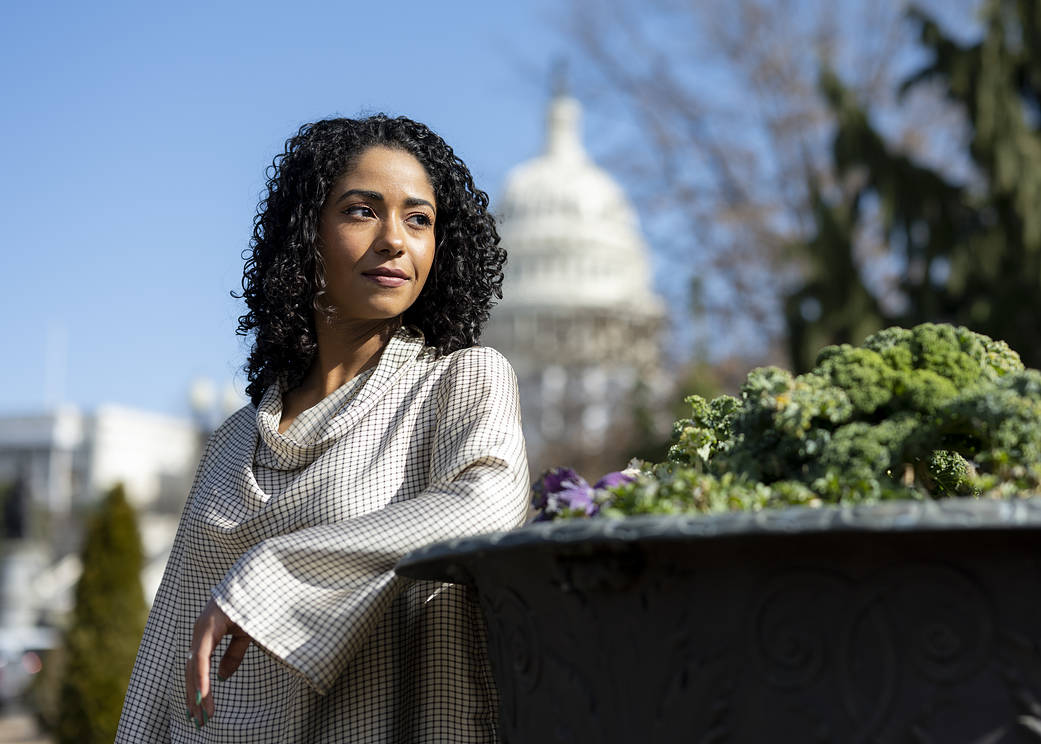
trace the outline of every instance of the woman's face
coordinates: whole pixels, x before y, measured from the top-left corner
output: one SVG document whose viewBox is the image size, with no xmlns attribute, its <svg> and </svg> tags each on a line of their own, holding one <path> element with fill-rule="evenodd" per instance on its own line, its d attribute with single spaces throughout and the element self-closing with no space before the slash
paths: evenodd
<svg viewBox="0 0 1041 744">
<path fill-rule="evenodd" d="M 388 319 L 399 316 L 416 301 L 427 279 L 434 258 L 436 206 L 433 189 L 425 169 L 414 156 L 402 150 L 376 146 L 363 151 L 352 167 L 341 175 L 333 185 L 320 213 L 319 244 L 325 267 L 326 290 L 325 301 L 334 308 L 339 320 L 369 320 Z"/>
</svg>

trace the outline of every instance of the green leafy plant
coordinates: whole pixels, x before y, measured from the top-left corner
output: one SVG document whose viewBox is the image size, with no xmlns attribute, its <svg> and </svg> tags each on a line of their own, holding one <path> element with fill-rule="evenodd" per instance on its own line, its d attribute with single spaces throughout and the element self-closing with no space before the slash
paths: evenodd
<svg viewBox="0 0 1041 744">
<path fill-rule="evenodd" d="M 58 743 L 111 742 L 114 738 L 127 685 L 144 625 L 146 606 L 140 581 L 143 554 L 133 509 L 127 502 L 122 485 L 117 485 L 109 491 L 91 518 L 87 528 L 82 554 L 83 572 L 75 589 L 75 606 L 59 657 L 62 661 L 59 673 L 55 733 Z"/>
<path fill-rule="evenodd" d="M 812 371 L 797 376 L 776 367 L 758 368 L 749 373 L 739 397 L 721 396 L 710 401 L 698 396 L 689 396 L 690 416 L 675 422 L 673 442 L 663 463 L 640 463 L 634 477 L 610 489 L 609 497 L 602 498 L 597 513 L 608 516 L 654 513 L 709 512 L 770 507 L 953 497 L 999 497 L 1036 493 L 1041 483 L 1041 372 L 1025 369 L 1017 354 L 1005 344 L 964 328 L 938 324 L 922 324 L 911 329 L 890 328 L 872 335 L 860 346 L 842 345 L 823 348 Z M 573 510 L 561 516 L 584 516 Z"/>
</svg>

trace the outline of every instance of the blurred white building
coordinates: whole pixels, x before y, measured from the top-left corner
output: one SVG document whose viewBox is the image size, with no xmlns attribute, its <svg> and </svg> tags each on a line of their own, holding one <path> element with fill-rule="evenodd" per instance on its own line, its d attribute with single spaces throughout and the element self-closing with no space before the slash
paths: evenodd
<svg viewBox="0 0 1041 744">
<path fill-rule="evenodd" d="M 63 515 L 94 501 L 98 495 L 120 481 L 125 485 L 129 501 L 137 508 L 153 508 L 178 501 L 183 504 L 186 470 L 192 470 L 198 451 L 199 431 L 192 421 L 171 416 L 107 404 L 89 414 L 67 407 L 37 415 L 0 417 L 0 483 L 20 483 L 30 506 L 57 515 Z"/>
<path fill-rule="evenodd" d="M 118 482 L 124 485 L 128 499 L 137 511 L 145 557 L 142 585 L 149 602 L 157 589 L 206 432 L 193 420 L 107 404 L 88 414 L 69 407 L 35 415 L 0 417 L 0 489 L 3 493 L 3 534 L 0 540 L 0 700 L 17 693 L 27 680 L 19 662 L 26 650 L 50 649 L 58 640 L 58 628 L 71 608 L 74 586 L 81 572 L 79 550 L 86 513 L 102 494 Z"/>
<path fill-rule="evenodd" d="M 665 388 L 660 368 L 659 334 L 665 317 L 663 302 L 652 290 L 646 245 L 641 237 L 636 213 L 617 183 L 591 160 L 582 144 L 580 128 L 581 107 L 576 99 L 560 94 L 550 102 L 543 154 L 512 169 L 496 211 L 502 243 L 509 255 L 501 303 L 495 309 L 482 340 L 510 358 L 518 376 L 529 457 L 534 475 L 553 465 L 624 466 L 613 449 L 624 449 L 641 391 L 645 398 L 653 398 Z"/>
</svg>

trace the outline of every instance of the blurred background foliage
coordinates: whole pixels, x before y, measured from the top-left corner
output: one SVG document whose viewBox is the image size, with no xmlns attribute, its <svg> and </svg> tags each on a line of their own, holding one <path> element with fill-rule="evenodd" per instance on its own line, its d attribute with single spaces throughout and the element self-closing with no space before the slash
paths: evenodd
<svg viewBox="0 0 1041 744">
<path fill-rule="evenodd" d="M 121 484 L 113 487 L 99 503 L 88 521 L 82 549 L 83 572 L 75 588 L 75 604 L 61 646 L 51 652 L 32 692 L 34 705 L 43 726 L 51 731 L 59 744 L 88 744 L 110 742 L 114 739 L 125 692 L 146 619 L 147 607 L 140 580 L 143 556 L 136 516 Z"/>
<path fill-rule="evenodd" d="M 748 363 L 781 363 L 803 372 L 826 343 L 858 343 L 880 327 L 950 321 L 1010 342 L 1029 366 L 1041 366 L 1041 110 L 1041 4 L 1035 0 L 927 1 L 909 8 L 896 0 L 738 0 L 724 5 L 701 0 L 617 0 L 605 6 L 590 0 L 574 0 L 568 24 L 593 105 L 612 126 L 605 135 L 609 163 L 625 174 L 651 239 L 674 281 L 687 281 L 695 332 L 686 347 L 698 349 L 682 392 L 715 393 L 704 365 L 725 366 L 738 357 Z"/>
<path fill-rule="evenodd" d="M 931 61 L 900 85 L 901 95 L 931 82 L 966 115 L 970 133 L 965 148 L 975 173 L 959 184 L 938 168 L 920 163 L 889 143 L 872 123 L 869 110 L 830 69 L 821 73 L 821 89 L 837 122 L 832 148 L 834 189 L 809 174 L 815 226 L 809 238 L 796 246 L 808 266 L 803 284 L 785 298 L 791 360 L 799 370 L 809 368 L 823 343 L 856 342 L 875 329 L 896 324 L 908 326 L 927 320 L 955 322 L 1009 342 L 1031 367 L 1041 366 L 1041 117 L 1041 5 L 1035 0 L 1000 0 L 985 5 L 983 38 L 973 43 L 960 44 L 948 37 L 930 16 L 913 9 L 908 20 L 920 29 L 920 44 L 930 51 Z M 876 201 L 875 226 L 896 262 L 906 267 L 896 283 L 900 303 L 882 303 L 868 290 L 856 258 L 857 233 L 871 220 L 863 208 L 866 201 Z"/>
</svg>

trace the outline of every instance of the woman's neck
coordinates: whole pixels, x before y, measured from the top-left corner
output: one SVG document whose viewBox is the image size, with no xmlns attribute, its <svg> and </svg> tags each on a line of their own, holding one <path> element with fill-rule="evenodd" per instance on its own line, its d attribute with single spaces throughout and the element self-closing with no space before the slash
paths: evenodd
<svg viewBox="0 0 1041 744">
<path fill-rule="evenodd" d="M 301 384 L 285 394 L 279 431 L 283 432 L 299 414 L 316 404 L 360 373 L 376 365 L 382 351 L 400 325 L 400 319 L 364 321 L 342 321 L 319 314 L 315 317 L 318 348 L 311 365 Z"/>
<path fill-rule="evenodd" d="M 316 319 L 317 343 L 318 349 L 311 366 L 301 386 L 321 393 L 319 400 L 334 391 L 361 372 L 376 364 L 383 349 L 400 325 L 399 319 L 366 321 L 340 321 L 321 316 Z"/>
</svg>

